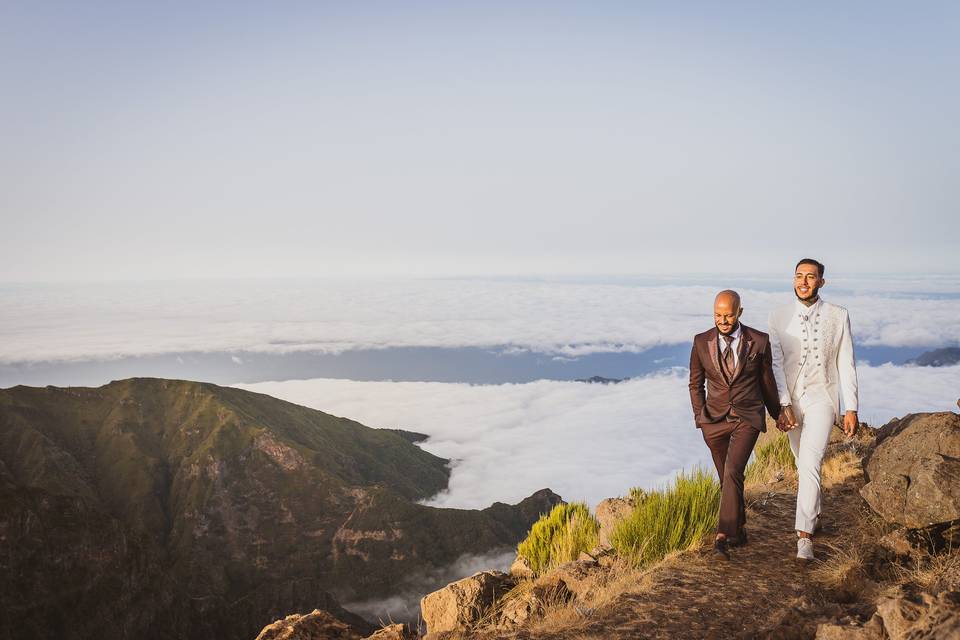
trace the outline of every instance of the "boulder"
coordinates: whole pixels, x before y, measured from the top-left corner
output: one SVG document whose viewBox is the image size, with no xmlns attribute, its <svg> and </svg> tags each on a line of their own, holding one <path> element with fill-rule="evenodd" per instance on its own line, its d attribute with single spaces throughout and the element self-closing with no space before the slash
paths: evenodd
<svg viewBox="0 0 960 640">
<path fill-rule="evenodd" d="M 926 593 L 913 598 L 902 591 L 894 595 L 878 599 L 876 616 L 882 620 L 884 630 L 891 640 L 936 640 L 948 638 L 960 638 L 960 592 L 944 592 L 936 596 Z"/>
<path fill-rule="evenodd" d="M 873 510 L 887 521 L 914 530 L 935 528 L 946 529 L 960 520 L 960 416 L 951 412 L 912 414 L 887 424 L 877 433 L 877 444 L 866 461 L 865 470 L 868 481 L 860 493 Z"/>
<path fill-rule="evenodd" d="M 599 547 L 610 547 L 610 536 L 616 524 L 621 520 L 628 516 L 633 510 L 635 506 L 633 499 L 629 498 L 616 497 L 605 499 L 598 503 L 595 509 L 595 516 L 600 525 L 599 536 Z"/>
<path fill-rule="evenodd" d="M 574 597 L 563 580 L 553 574 L 538 580 L 527 590 L 515 597 L 509 597 L 503 602 L 498 621 L 498 626 L 507 628 L 519 626 L 529 621 L 543 616 L 547 608 L 553 605 L 570 601 Z"/>
<path fill-rule="evenodd" d="M 396 623 L 386 626 L 378 630 L 364 640 L 414 640 L 419 636 L 405 624 Z"/>
<path fill-rule="evenodd" d="M 577 597 L 581 598 L 592 588 L 596 585 L 598 579 L 602 572 L 597 561 L 590 559 L 573 561 L 564 563 L 552 570 L 550 575 L 563 581 L 568 589 Z"/>
<path fill-rule="evenodd" d="M 898 559 L 904 559 L 909 557 L 913 553 L 914 549 L 908 537 L 907 529 L 899 528 L 882 536 L 878 541 L 880 545 Z"/>
<path fill-rule="evenodd" d="M 518 579 L 526 579 L 534 577 L 534 573 L 528 560 L 518 555 L 509 570 L 510 575 Z"/>
<path fill-rule="evenodd" d="M 516 580 L 510 575 L 497 571 L 479 572 L 450 584 L 423 597 L 421 601 L 421 614 L 429 632 L 434 633 L 465 629 L 478 622 L 489 613 L 496 601 L 516 585 Z"/>
<path fill-rule="evenodd" d="M 349 625 L 339 620 L 328 612 L 315 609 L 311 613 L 306 615 L 296 614 L 290 615 L 267 626 L 261 631 L 256 640 L 361 640 L 362 636 Z"/>
</svg>

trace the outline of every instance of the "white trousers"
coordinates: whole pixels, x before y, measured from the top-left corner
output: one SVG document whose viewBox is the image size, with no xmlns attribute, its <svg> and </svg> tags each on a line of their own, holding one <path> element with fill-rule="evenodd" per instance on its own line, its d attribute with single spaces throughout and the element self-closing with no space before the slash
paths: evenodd
<svg viewBox="0 0 960 640">
<path fill-rule="evenodd" d="M 794 408 L 799 426 L 788 432 L 789 441 L 796 462 L 799 482 L 794 529 L 812 534 L 821 510 L 821 465 L 836 418 L 836 409 L 829 400 L 817 398 L 811 399 L 801 398 Z"/>
</svg>

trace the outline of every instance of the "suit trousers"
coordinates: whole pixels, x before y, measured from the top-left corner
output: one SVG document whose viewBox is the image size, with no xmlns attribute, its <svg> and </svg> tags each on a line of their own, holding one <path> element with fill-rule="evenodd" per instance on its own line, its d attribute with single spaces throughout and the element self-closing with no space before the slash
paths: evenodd
<svg viewBox="0 0 960 640">
<path fill-rule="evenodd" d="M 717 423 L 701 425 L 702 435 L 710 450 L 720 480 L 721 492 L 718 532 L 730 538 L 739 538 L 746 520 L 744 493 L 744 475 L 745 469 L 759 435 L 757 430 L 741 421 L 735 419 Z"/>
<path fill-rule="evenodd" d="M 821 465 L 836 418 L 836 410 L 832 402 L 824 397 L 815 396 L 811 398 L 804 396 L 793 406 L 799 425 L 788 432 L 789 442 L 796 462 L 798 475 L 798 488 L 795 523 L 795 530 L 813 534 L 821 509 Z"/>
</svg>

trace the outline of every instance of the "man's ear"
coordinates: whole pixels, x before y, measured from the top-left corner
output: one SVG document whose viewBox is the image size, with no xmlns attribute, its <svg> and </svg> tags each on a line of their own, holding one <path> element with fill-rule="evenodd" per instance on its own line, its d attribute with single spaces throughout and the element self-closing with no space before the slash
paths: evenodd
<svg viewBox="0 0 960 640">
<path fill-rule="evenodd" d="M 821 278 L 819 288 L 820 288 L 824 287 L 827 283 L 826 279 Z"/>
<path fill-rule="evenodd" d="M 740 307 L 737 314 L 737 316 L 738 320 L 741 316 L 743 312 L 744 308 L 742 307 Z"/>
</svg>

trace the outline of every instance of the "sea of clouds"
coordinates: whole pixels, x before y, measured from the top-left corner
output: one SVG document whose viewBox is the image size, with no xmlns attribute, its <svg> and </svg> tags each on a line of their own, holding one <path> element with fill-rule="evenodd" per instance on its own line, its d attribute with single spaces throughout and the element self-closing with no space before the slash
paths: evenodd
<svg viewBox="0 0 960 640">
<path fill-rule="evenodd" d="M 735 280 L 700 281 L 696 284 L 664 279 L 594 281 L 457 279 L 249 280 L 190 280 L 138 283 L 0 284 L 0 363 L 70 360 L 184 352 L 249 351 L 280 353 L 295 351 L 341 352 L 349 349 L 413 346 L 462 347 L 504 346 L 572 357 L 604 351 L 641 351 L 654 345 L 690 342 L 693 335 L 710 327 L 713 295 L 724 286 L 738 286 L 744 298 L 744 322 L 763 330 L 769 310 L 792 300 L 789 280 L 749 280 L 740 287 Z M 850 308 L 856 340 L 865 345 L 908 346 L 943 346 L 957 343 L 960 332 L 960 277 L 928 277 L 915 279 L 877 278 L 844 281 L 824 290 L 824 298 Z"/>
<path fill-rule="evenodd" d="M 377 427 L 403 428 L 431 435 L 422 448 L 454 461 L 449 489 L 427 502 L 442 507 L 484 508 L 496 501 L 515 503 L 537 490 L 548 486 L 567 500 L 584 500 L 593 505 L 603 498 L 625 494 L 633 486 L 648 488 L 667 482 L 678 470 L 698 464 L 711 465 L 708 451 L 692 419 L 685 369 L 679 368 L 611 385 L 555 381 L 540 381 L 523 384 L 477 385 L 427 382 L 365 382 L 331 379 L 297 380 L 236 385 Z M 935 368 L 858 365 L 862 420 L 876 426 L 911 412 L 955 410 L 960 391 L 960 366 Z"/>
</svg>

